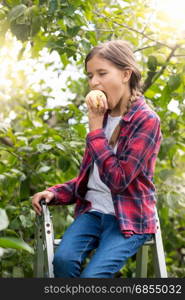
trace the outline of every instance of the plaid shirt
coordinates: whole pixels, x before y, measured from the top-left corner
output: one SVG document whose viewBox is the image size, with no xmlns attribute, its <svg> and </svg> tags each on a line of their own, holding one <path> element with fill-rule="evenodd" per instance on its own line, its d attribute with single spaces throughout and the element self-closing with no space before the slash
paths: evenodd
<svg viewBox="0 0 185 300">
<path fill-rule="evenodd" d="M 80 169 L 79 175 L 75 178 L 63 184 L 58 184 L 47 189 L 55 193 L 55 197 L 50 204 L 56 205 L 76 203 L 75 212 L 75 217 L 91 209 L 91 203 L 85 197 L 87 190 L 87 185 L 90 171 L 93 161 L 97 164 L 99 172 L 100 178 L 109 188 L 111 192 L 117 219 L 119 223 L 120 229 L 123 234 L 131 231 L 139 234 L 156 232 L 155 203 L 156 205 L 155 189 L 153 178 L 156 160 L 160 147 L 161 136 L 160 125 L 160 120 L 158 116 L 146 103 L 144 97 L 140 97 L 132 106 L 128 113 L 120 120 L 121 128 L 116 155 L 113 151 L 106 138 L 104 131 L 108 115 L 107 111 L 104 117 L 103 128 L 91 131 L 87 134 L 86 141 L 86 147 Z"/>
</svg>

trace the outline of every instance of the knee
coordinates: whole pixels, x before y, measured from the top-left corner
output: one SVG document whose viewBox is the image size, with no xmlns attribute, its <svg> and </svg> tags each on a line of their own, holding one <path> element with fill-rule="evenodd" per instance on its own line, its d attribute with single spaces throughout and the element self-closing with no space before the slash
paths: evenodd
<svg viewBox="0 0 185 300">
<path fill-rule="evenodd" d="M 70 254 L 68 250 L 68 253 L 64 252 L 56 252 L 54 256 L 53 262 L 54 272 L 55 277 L 64 277 L 62 278 L 71 277 L 76 277 L 77 269 L 77 263 L 73 254 L 72 253 Z"/>
<path fill-rule="evenodd" d="M 54 267 L 56 267 L 64 265 L 66 266 L 71 264 L 72 260 L 73 260 L 72 255 L 69 255 L 71 254 L 64 252 L 66 251 L 56 251 L 54 255 L 53 263 Z"/>
</svg>

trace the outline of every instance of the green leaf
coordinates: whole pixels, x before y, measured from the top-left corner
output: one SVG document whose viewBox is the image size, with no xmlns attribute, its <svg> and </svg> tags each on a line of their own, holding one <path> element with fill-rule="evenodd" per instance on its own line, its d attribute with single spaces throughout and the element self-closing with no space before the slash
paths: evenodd
<svg viewBox="0 0 185 300">
<path fill-rule="evenodd" d="M 65 172 L 68 170 L 71 164 L 70 160 L 64 156 L 61 156 L 58 161 L 59 169 L 60 167 L 62 171 Z"/>
<path fill-rule="evenodd" d="M 24 4 L 19 4 L 21 5 L 18 5 L 12 8 L 9 13 L 8 16 L 8 21 L 11 23 L 12 22 L 24 14 L 24 13 L 27 8 Z"/>
<path fill-rule="evenodd" d="M 80 141 L 70 141 L 69 144 L 71 147 L 76 148 L 81 147 L 82 146 L 82 142 Z"/>
<path fill-rule="evenodd" d="M 31 35 L 32 37 L 36 35 L 39 31 L 41 26 L 41 23 L 40 16 L 34 16 L 32 17 L 31 30 Z"/>
<path fill-rule="evenodd" d="M 64 151 L 65 151 L 65 147 L 60 143 L 56 143 L 56 147 L 61 150 Z"/>
<path fill-rule="evenodd" d="M 0 259 L 2 257 L 4 253 L 4 249 L 0 247 Z"/>
<path fill-rule="evenodd" d="M 22 41 L 23 42 L 27 40 L 30 33 L 30 25 L 22 24 L 15 24 L 14 22 L 12 23 L 11 24 L 10 28 L 12 32 L 16 37 L 17 39 Z"/>
<path fill-rule="evenodd" d="M 57 10 L 58 6 L 58 0 L 49 0 L 49 14 L 52 14 Z"/>
<path fill-rule="evenodd" d="M 167 137 L 169 138 L 165 138 L 162 143 L 161 145 L 160 152 L 160 158 L 163 159 L 166 157 L 171 155 L 171 151 L 172 151 L 174 155 L 175 152 L 174 152 L 176 148 L 175 149 L 176 145 L 176 139 L 175 141 L 174 137 Z"/>
<path fill-rule="evenodd" d="M 174 173 L 173 170 L 169 169 L 164 169 L 159 172 L 159 177 L 164 181 L 173 176 Z"/>
<path fill-rule="evenodd" d="M 52 147 L 51 145 L 43 144 L 38 144 L 37 147 L 38 151 L 42 152 L 47 151 L 48 151 L 53 148 Z"/>
<path fill-rule="evenodd" d="M 20 215 L 19 218 L 21 222 L 23 227 L 26 227 L 26 217 L 24 215 Z"/>
<path fill-rule="evenodd" d="M 14 133 L 13 132 L 12 128 L 9 128 L 7 132 L 7 135 L 15 145 L 16 142 L 16 137 Z"/>
<path fill-rule="evenodd" d="M 34 252 L 33 248 L 31 247 L 25 242 L 23 240 L 12 237 L 0 237 L 0 247 L 5 248 L 11 248 L 19 250 L 24 250 L 29 252 L 29 253 L 33 254 Z"/>
<path fill-rule="evenodd" d="M 42 5 L 46 3 L 46 0 L 39 0 L 39 5 Z"/>
<path fill-rule="evenodd" d="M 5 210 L 0 208 L 0 230 L 2 230 L 8 227 L 9 221 Z"/>
<path fill-rule="evenodd" d="M 85 138 L 85 137 L 87 133 L 85 126 L 82 124 L 75 124 L 74 126 L 73 124 L 73 129 L 74 127 L 77 132 L 80 138 Z"/>
<path fill-rule="evenodd" d="M 6 178 L 6 176 L 1 174 L 0 175 L 0 181 L 4 181 Z"/>
<path fill-rule="evenodd" d="M 16 231 L 12 229 L 6 228 L 4 231 L 5 235 L 7 236 L 7 235 L 12 237 L 13 236 L 17 237 L 18 238 L 19 237 L 17 232 Z"/>
<path fill-rule="evenodd" d="M 46 173 L 52 168 L 48 166 L 44 166 L 40 168 L 37 172 L 38 173 Z"/>
<path fill-rule="evenodd" d="M 6 0 L 6 3 L 10 6 L 12 7 L 19 4 L 20 2 L 20 0 Z"/>
<path fill-rule="evenodd" d="M 81 43 L 83 47 L 86 52 L 90 52 L 89 51 L 91 47 L 90 43 L 88 41 L 82 40 Z"/>
<path fill-rule="evenodd" d="M 174 91 L 175 90 L 180 86 L 181 82 L 181 78 L 180 74 L 176 74 L 178 75 L 173 75 L 169 78 L 168 85 L 171 91 Z"/>
<path fill-rule="evenodd" d="M 171 119 L 169 123 L 169 128 L 171 132 L 172 132 L 178 128 L 178 121 L 175 119 Z"/>
<path fill-rule="evenodd" d="M 29 146 L 22 146 L 24 147 L 19 147 L 17 151 L 20 152 L 27 152 L 28 153 L 33 151 L 33 148 Z"/>
<path fill-rule="evenodd" d="M 60 56 L 61 58 L 61 60 L 64 66 L 64 69 L 69 63 L 69 61 L 66 53 L 64 53 Z"/>
<path fill-rule="evenodd" d="M 26 228 L 31 227 L 33 224 L 29 217 L 27 216 L 26 218 L 24 215 L 20 215 L 19 218 L 23 227 Z"/>
<path fill-rule="evenodd" d="M 155 56 L 149 56 L 147 64 L 149 69 L 152 71 L 155 71 L 157 67 L 157 60 Z"/>
<path fill-rule="evenodd" d="M 67 34 L 68 32 L 69 36 L 74 37 L 76 34 L 77 36 L 77 34 L 81 28 L 80 26 L 75 26 L 71 28 L 68 27 L 67 30 Z"/>
<path fill-rule="evenodd" d="M 70 5 L 69 2 L 66 8 L 63 8 L 63 13 L 64 11 L 65 16 L 69 16 L 69 17 L 73 16 L 74 12 L 76 9 L 73 5 Z"/>
<path fill-rule="evenodd" d="M 23 278 L 24 277 L 24 273 L 23 268 L 18 266 L 14 266 L 13 269 L 13 277 L 16 278 Z"/>
<path fill-rule="evenodd" d="M 166 85 L 162 92 L 160 99 L 160 105 L 161 107 L 166 109 L 167 108 L 167 104 L 169 103 L 171 99 L 171 95 L 170 90 L 168 85 Z"/>
<path fill-rule="evenodd" d="M 0 10 L 0 20 L 2 21 L 4 18 L 5 20 L 6 14 L 5 10 L 1 9 Z"/>
</svg>

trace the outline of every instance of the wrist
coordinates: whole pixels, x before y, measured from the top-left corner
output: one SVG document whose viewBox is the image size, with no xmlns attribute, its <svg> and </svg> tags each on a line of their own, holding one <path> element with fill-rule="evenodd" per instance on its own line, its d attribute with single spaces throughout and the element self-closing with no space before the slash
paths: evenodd
<svg viewBox="0 0 185 300">
<path fill-rule="evenodd" d="M 98 129 L 102 129 L 102 125 L 97 125 L 99 124 L 95 125 L 97 124 L 94 125 L 89 127 L 90 131 L 93 131 Z"/>
<path fill-rule="evenodd" d="M 101 129 L 103 126 L 103 120 L 102 116 L 101 118 L 97 118 L 97 116 L 95 120 L 95 118 L 89 118 L 89 130 L 92 131 L 97 129 Z"/>
</svg>

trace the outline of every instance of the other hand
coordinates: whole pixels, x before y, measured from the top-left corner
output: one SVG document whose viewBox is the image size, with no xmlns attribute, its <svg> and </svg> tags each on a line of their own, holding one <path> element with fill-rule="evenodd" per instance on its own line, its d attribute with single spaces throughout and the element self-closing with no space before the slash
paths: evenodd
<svg viewBox="0 0 185 300">
<path fill-rule="evenodd" d="M 39 192 L 33 195 L 32 200 L 32 205 L 35 211 L 38 215 L 41 215 L 42 211 L 42 208 L 40 204 L 41 199 L 45 198 L 46 203 L 49 203 L 54 197 L 54 193 L 46 190 L 45 191 Z"/>
</svg>

